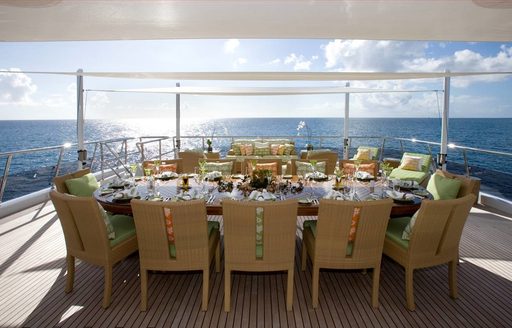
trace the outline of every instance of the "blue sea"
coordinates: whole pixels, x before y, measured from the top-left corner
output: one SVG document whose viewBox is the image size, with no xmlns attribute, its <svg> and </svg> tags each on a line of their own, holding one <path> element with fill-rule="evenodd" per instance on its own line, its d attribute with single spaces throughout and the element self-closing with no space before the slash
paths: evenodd
<svg viewBox="0 0 512 328">
<path fill-rule="evenodd" d="M 318 140 L 313 138 L 313 145 L 317 148 L 330 148 L 342 152 L 343 118 L 237 118 L 239 119 L 189 120 L 182 121 L 181 136 L 198 135 L 213 138 L 214 147 L 223 154 L 228 150 L 230 142 L 221 136 L 297 136 L 297 126 L 300 121 L 305 121 L 313 136 L 337 136 L 337 138 Z M 76 143 L 76 122 L 72 120 L 27 120 L 25 121 L 0 121 L 0 153 L 35 148 L 61 145 L 67 142 Z M 449 142 L 461 146 L 512 153 L 512 119 L 451 118 L 449 122 Z M 401 137 L 436 142 L 440 142 L 441 119 L 437 118 L 350 118 L 350 137 L 373 136 Z M 57 150 L 27 155 L 17 155 L 13 157 L 3 201 L 49 186 L 52 178 L 51 171 L 55 167 L 59 154 Z M 175 136 L 175 120 L 170 118 L 108 121 L 100 120 L 87 120 L 85 124 L 85 141 L 93 141 L 124 137 L 157 136 Z M 485 185 L 486 173 L 478 168 L 497 171 L 504 176 L 508 176 L 512 162 L 512 158 L 504 156 L 491 156 L 470 151 L 467 154 L 470 165 L 473 169 L 472 174 L 482 178 Z M 449 170 L 461 170 L 457 163 L 463 163 L 463 154 L 457 150 L 449 150 L 448 163 Z M 384 156 L 391 157 L 399 156 L 401 146 L 398 141 L 386 141 Z M 354 138 L 351 143 L 352 151 L 359 145 L 381 146 L 379 139 Z M 427 146 L 418 143 L 404 142 L 402 146 L 405 151 L 429 152 Z M 201 139 L 183 139 L 181 148 L 195 148 L 203 146 Z M 76 147 L 72 147 L 63 156 L 65 161 L 72 162 L 76 157 Z M 304 128 L 300 132 L 302 137 L 297 140 L 297 148 L 303 148 L 307 142 Z M 0 156 L 0 180 L 4 172 L 7 156 Z M 430 150 L 434 155 L 440 150 L 434 145 Z M 51 172 L 41 171 L 41 167 L 47 168 Z M 489 184 L 496 185 L 495 180 L 491 180 Z M 502 191 L 498 190 L 498 195 L 503 196 Z M 88 149 L 90 156 L 94 149 Z"/>
</svg>

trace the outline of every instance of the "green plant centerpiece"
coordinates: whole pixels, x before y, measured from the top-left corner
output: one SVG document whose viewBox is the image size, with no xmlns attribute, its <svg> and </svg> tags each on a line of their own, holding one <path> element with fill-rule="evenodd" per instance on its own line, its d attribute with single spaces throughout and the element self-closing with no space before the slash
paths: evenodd
<svg viewBox="0 0 512 328">
<path fill-rule="evenodd" d="M 385 177 L 389 176 L 389 175 L 393 169 L 393 168 L 390 164 L 386 162 L 382 162 L 380 165 L 381 173 L 381 175 L 384 175 Z"/>
<path fill-rule="evenodd" d="M 250 184 L 252 188 L 258 189 L 262 189 L 267 187 L 271 181 L 272 179 L 272 171 L 270 170 L 263 170 L 265 169 L 259 170 L 256 169 L 252 171 L 251 181 Z"/>
<path fill-rule="evenodd" d="M 207 139 L 206 142 L 208 146 L 207 149 L 208 152 L 212 152 L 213 148 L 212 150 L 212 141 L 211 139 Z"/>
</svg>

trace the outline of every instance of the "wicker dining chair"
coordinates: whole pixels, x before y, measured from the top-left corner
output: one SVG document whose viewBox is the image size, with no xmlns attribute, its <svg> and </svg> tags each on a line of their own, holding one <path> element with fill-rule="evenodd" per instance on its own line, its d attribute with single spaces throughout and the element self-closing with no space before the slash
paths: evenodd
<svg viewBox="0 0 512 328">
<path fill-rule="evenodd" d="M 205 201 L 201 200 L 195 200 L 183 202 L 156 202 L 133 199 L 131 202 L 139 245 L 141 293 L 141 311 L 145 311 L 147 307 L 148 281 L 148 270 L 169 271 L 202 271 L 203 276 L 202 297 L 202 310 L 207 311 L 208 301 L 210 264 L 214 256 L 216 272 L 220 272 L 220 235 L 218 222 L 207 222 Z M 166 221 L 166 208 L 172 216 L 172 228 Z M 169 228 L 172 229 L 172 241 L 169 236 Z"/>
<path fill-rule="evenodd" d="M 327 162 L 326 163 L 326 169 L 324 173 L 329 175 L 334 174 L 334 172 L 336 165 L 338 161 L 338 153 L 335 151 L 325 151 L 321 152 L 311 151 L 312 152 L 308 152 L 307 157 L 308 160 L 317 160 L 318 162 L 323 161 Z"/>
<path fill-rule="evenodd" d="M 383 253 L 405 268 L 405 285 L 407 308 L 412 311 L 415 309 L 413 279 L 414 270 L 448 263 L 449 267 L 449 282 L 450 296 L 454 299 L 458 297 L 457 284 L 457 267 L 459 256 L 459 244 L 463 228 L 476 197 L 472 193 L 461 198 L 449 200 L 423 200 L 415 221 L 409 240 L 402 239 L 403 231 L 412 218 L 408 217 L 391 219 L 387 229 Z"/>
<path fill-rule="evenodd" d="M 318 305 L 319 281 L 320 269 L 373 269 L 372 306 L 378 308 L 378 300 L 381 258 L 386 229 L 393 204 L 391 199 L 357 202 L 350 201 L 328 200 L 322 199 L 319 206 L 318 221 L 305 221 L 304 225 L 301 260 L 301 268 L 303 272 L 306 268 L 307 257 L 311 257 L 312 265 L 312 304 L 315 309 Z M 352 222 L 357 216 L 356 223 Z"/>
<path fill-rule="evenodd" d="M 69 193 L 69 191 L 66 185 L 65 181 L 69 179 L 73 179 L 81 177 L 89 173 L 90 173 L 90 169 L 86 167 L 86 169 L 79 170 L 65 175 L 60 176 L 56 176 L 53 180 L 57 191 L 61 193 Z"/>
<path fill-rule="evenodd" d="M 287 271 L 287 286 L 286 307 L 289 312 L 292 308 L 293 294 L 294 262 L 296 231 L 297 210 L 298 204 L 296 200 L 289 200 L 277 202 L 268 201 L 256 202 L 243 202 L 231 200 L 224 200 L 223 205 L 225 272 L 225 283 L 224 308 L 226 312 L 230 312 L 231 300 L 231 271 L 254 271 L 258 272 L 281 271 Z"/>
<path fill-rule="evenodd" d="M 359 160 L 359 170 L 366 172 L 372 175 L 376 179 L 378 174 L 379 168 L 379 163 L 375 160 Z M 339 168 L 344 170 L 344 174 L 349 175 L 353 175 L 355 171 L 355 166 L 356 160 L 339 160 Z"/>
<path fill-rule="evenodd" d="M 242 173 L 250 175 L 254 169 L 253 164 L 255 163 L 257 169 L 265 169 L 273 171 L 273 175 L 282 175 L 282 167 L 283 165 L 281 159 L 245 159 L 243 164 Z"/>
<path fill-rule="evenodd" d="M 122 215 L 115 215 L 111 217 L 111 222 L 116 233 L 116 239 L 108 240 L 106 225 L 98 203 L 93 197 L 78 197 L 54 191 L 50 191 L 50 197 L 54 205 L 64 233 L 67 253 L 66 257 L 67 271 L 65 293 L 73 291 L 75 267 L 75 258 L 104 268 L 104 291 L 102 307 L 106 308 L 110 305 L 112 288 L 112 276 L 113 266 L 131 254 L 137 251 L 137 241 L 132 217 Z"/>
<path fill-rule="evenodd" d="M 198 161 L 206 159 L 206 155 L 202 152 L 194 151 L 182 151 L 178 153 L 178 158 L 182 160 L 182 171 L 185 173 L 196 173 L 194 168 L 198 167 Z"/>
<path fill-rule="evenodd" d="M 159 167 L 161 172 L 166 171 L 173 171 L 177 173 L 181 173 L 185 172 L 183 168 L 183 163 L 182 159 L 169 159 L 165 160 L 161 160 L 157 162 L 159 162 Z M 158 160 L 148 160 L 143 162 L 143 169 L 149 169 L 154 170 L 155 166 L 155 162 Z M 193 171 L 189 172 L 185 173 L 193 173 Z"/>
</svg>

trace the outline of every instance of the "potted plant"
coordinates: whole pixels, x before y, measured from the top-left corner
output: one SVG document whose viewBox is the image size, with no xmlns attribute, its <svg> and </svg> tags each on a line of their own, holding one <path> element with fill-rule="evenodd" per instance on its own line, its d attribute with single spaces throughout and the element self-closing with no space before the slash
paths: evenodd
<svg viewBox="0 0 512 328">
<path fill-rule="evenodd" d="M 212 146 L 212 141 L 211 139 L 207 139 L 206 142 L 208 146 L 207 149 L 208 152 L 212 152 L 213 151 Z"/>
</svg>

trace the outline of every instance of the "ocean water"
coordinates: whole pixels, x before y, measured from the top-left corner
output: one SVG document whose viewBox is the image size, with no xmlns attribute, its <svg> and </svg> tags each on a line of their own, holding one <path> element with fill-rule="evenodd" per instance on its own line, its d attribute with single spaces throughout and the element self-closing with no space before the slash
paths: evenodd
<svg viewBox="0 0 512 328">
<path fill-rule="evenodd" d="M 230 141 L 226 136 L 298 136 L 297 126 L 300 121 L 305 121 L 313 136 L 337 136 L 330 139 L 313 139 L 313 145 L 317 148 L 328 148 L 342 152 L 343 118 L 240 118 L 239 119 L 191 120 L 182 122 L 181 131 L 182 137 L 197 135 L 213 138 L 213 146 L 223 154 L 229 149 Z M 72 120 L 59 120 L 57 121 L 0 121 L 0 153 L 35 148 L 61 145 L 67 142 L 76 143 L 76 122 Z M 495 119 L 451 118 L 449 124 L 449 142 L 462 146 L 512 153 L 512 119 Z M 436 142 L 440 141 L 441 120 L 437 118 L 351 118 L 350 123 L 350 136 L 401 137 Z M 49 186 L 54 172 L 59 152 L 54 150 L 26 155 L 17 155 L 13 157 L 3 201 Z M 139 119 L 112 121 L 87 120 L 85 124 L 85 141 L 94 141 L 125 137 L 154 136 L 175 136 L 175 123 L 173 119 Z M 510 157 L 489 155 L 469 151 L 467 155 L 473 174 L 486 181 L 486 172 L 480 169 L 494 170 L 508 178 L 512 161 Z M 463 163 L 463 153 L 456 150 L 449 150 L 448 165 L 450 170 L 461 170 L 459 163 Z M 401 144 L 397 141 L 387 141 L 385 147 L 384 157 L 400 157 Z M 360 145 L 380 146 L 380 139 L 353 138 L 352 151 Z M 427 146 L 416 143 L 403 142 L 403 150 L 429 153 Z M 182 148 L 197 148 L 203 146 L 201 139 L 182 138 Z M 70 163 L 76 159 L 76 148 L 72 147 L 63 154 L 64 161 Z M 307 141 L 303 128 L 296 143 L 298 148 L 304 148 Z M 0 180 L 4 172 L 7 156 L 0 156 Z M 434 155 L 440 150 L 434 145 L 431 150 Z M 488 185 L 496 185 L 496 179 L 489 181 Z M 89 156 L 93 153 L 94 149 L 88 146 Z M 501 197 L 506 191 L 498 190 Z M 129 147 L 135 148 L 133 141 Z M 169 142 L 166 147 L 171 147 Z"/>
</svg>

